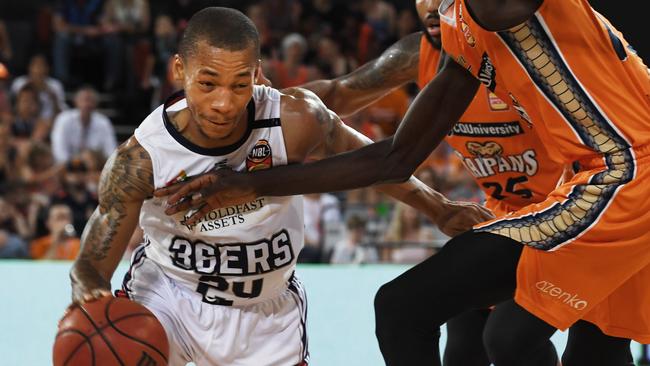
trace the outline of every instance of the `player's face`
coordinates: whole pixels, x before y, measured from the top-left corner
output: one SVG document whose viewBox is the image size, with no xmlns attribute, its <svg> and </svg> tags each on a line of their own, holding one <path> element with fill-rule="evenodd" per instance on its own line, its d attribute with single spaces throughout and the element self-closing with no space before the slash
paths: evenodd
<svg viewBox="0 0 650 366">
<path fill-rule="evenodd" d="M 211 46 L 203 41 L 196 45 L 195 54 L 183 59 L 177 56 L 174 66 L 175 76 L 183 82 L 188 106 L 194 122 L 203 136 L 213 140 L 226 139 L 236 133 L 245 131 L 245 116 L 246 108 L 252 96 L 253 88 L 257 76 L 259 61 L 253 46 L 240 51 L 230 51 Z"/>
<path fill-rule="evenodd" d="M 440 21 L 438 11 L 441 1 L 442 0 L 416 0 L 415 2 L 417 11 L 421 22 L 425 30 L 429 35 L 429 39 L 433 41 L 436 46 L 440 46 Z"/>
</svg>

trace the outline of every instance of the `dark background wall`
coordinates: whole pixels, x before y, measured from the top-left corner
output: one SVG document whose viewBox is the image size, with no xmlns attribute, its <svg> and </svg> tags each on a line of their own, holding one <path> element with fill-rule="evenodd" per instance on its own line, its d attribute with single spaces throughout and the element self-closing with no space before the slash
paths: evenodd
<svg viewBox="0 0 650 366">
<path fill-rule="evenodd" d="M 623 33 L 626 39 L 636 50 L 643 59 L 646 64 L 650 63 L 650 28 L 647 13 L 640 8 L 642 4 L 648 5 L 647 0 L 590 0 L 592 7 L 609 19 L 616 28 Z"/>
</svg>

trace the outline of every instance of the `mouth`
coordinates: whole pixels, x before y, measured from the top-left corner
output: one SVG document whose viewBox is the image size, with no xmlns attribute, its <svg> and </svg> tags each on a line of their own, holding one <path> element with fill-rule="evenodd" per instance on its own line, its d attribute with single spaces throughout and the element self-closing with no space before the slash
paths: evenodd
<svg viewBox="0 0 650 366">
<path fill-rule="evenodd" d="M 439 16 L 436 14 L 428 14 L 426 19 L 424 20 L 424 24 L 427 31 L 431 36 L 436 38 L 440 37 L 440 23 Z"/>
<path fill-rule="evenodd" d="M 221 126 L 231 125 L 232 121 L 222 120 L 218 120 L 211 118 L 205 117 L 201 118 L 208 123 L 212 125 Z"/>
</svg>

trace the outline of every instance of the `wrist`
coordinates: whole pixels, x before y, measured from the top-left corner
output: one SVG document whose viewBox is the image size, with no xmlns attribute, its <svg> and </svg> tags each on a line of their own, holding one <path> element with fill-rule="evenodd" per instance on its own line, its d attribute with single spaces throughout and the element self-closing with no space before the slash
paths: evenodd
<svg viewBox="0 0 650 366">
<path fill-rule="evenodd" d="M 230 186 L 237 187 L 243 191 L 248 192 L 256 197 L 259 197 L 268 194 L 268 190 L 263 188 L 269 185 L 263 184 L 265 185 L 258 184 L 259 182 L 264 181 L 264 179 L 254 178 L 259 174 L 251 173 L 243 173 L 241 174 L 235 174 L 231 176 L 232 180 L 231 184 L 227 184 Z"/>
</svg>

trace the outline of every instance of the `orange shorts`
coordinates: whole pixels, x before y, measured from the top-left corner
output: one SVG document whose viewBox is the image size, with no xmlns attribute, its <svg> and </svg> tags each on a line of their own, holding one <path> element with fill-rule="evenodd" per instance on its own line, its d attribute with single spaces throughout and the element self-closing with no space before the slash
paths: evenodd
<svg viewBox="0 0 650 366">
<path fill-rule="evenodd" d="M 638 158 L 629 149 L 625 153 L 614 153 L 605 160 L 601 158 L 582 164 L 584 170 L 579 172 L 569 181 L 550 193 L 545 201 L 530 205 L 504 216 L 476 226 L 474 231 L 501 234 L 525 244 L 518 266 L 515 301 L 533 314 L 562 331 L 581 318 L 595 324 L 608 335 L 633 339 L 641 343 L 650 343 L 650 199 L 647 198 L 650 192 L 650 153 Z"/>
</svg>

